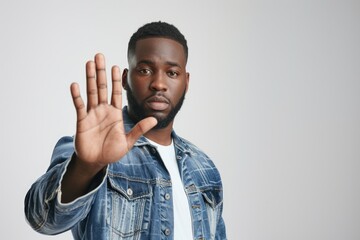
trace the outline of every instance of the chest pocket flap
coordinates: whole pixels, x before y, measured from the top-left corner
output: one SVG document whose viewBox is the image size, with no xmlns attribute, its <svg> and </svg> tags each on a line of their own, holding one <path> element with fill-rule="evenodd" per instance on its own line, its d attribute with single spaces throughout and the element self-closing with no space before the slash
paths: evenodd
<svg viewBox="0 0 360 240">
<path fill-rule="evenodd" d="M 129 200 L 133 200 L 144 197 L 151 196 L 152 194 L 151 188 L 149 183 L 135 179 L 129 179 L 124 177 L 116 176 L 109 176 L 109 183 L 111 188 L 122 195 Z"/>
</svg>

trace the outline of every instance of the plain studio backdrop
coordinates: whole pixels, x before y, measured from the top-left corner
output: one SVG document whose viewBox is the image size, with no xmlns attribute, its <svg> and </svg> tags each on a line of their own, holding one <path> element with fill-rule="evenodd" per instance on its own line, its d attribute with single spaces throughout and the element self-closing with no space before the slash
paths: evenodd
<svg viewBox="0 0 360 240">
<path fill-rule="evenodd" d="M 313 0 L 297 1 L 293 0 L 271 1 L 264 0 L 212 1 L 207 0 L 185 1 L 44 1 L 0 1 L 1 51 L 1 166 L 1 239 L 72 239 L 70 232 L 50 238 L 37 233 L 27 225 L 23 211 L 25 194 L 33 182 L 47 170 L 54 145 L 62 135 L 74 135 L 76 118 L 69 90 L 70 82 L 80 82 L 84 95 L 85 81 L 85 62 L 101 51 L 106 57 L 108 70 L 114 63 L 122 68 L 127 67 L 126 56 L 127 43 L 132 33 L 147 22 L 162 20 L 176 25 L 187 37 L 189 48 L 188 70 L 191 74 L 190 87 L 183 108 L 176 119 L 175 128 L 178 134 L 190 140 L 201 148 L 212 158 L 222 174 L 225 198 L 224 213 L 229 239 L 269 240 L 356 240 L 360 238 L 360 0 L 327 1 Z"/>
</svg>

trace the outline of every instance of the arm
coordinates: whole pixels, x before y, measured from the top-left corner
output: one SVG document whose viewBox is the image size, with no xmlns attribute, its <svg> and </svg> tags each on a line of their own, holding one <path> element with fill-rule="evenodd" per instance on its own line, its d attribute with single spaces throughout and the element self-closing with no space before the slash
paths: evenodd
<svg viewBox="0 0 360 240">
<path fill-rule="evenodd" d="M 52 163 L 47 172 L 34 183 L 27 194 L 25 200 L 25 213 L 29 223 L 35 230 L 48 234 L 56 234 L 68 230 L 85 217 L 90 210 L 93 200 L 96 195 L 96 190 L 104 179 L 107 165 L 119 160 L 130 150 L 138 138 L 157 124 L 156 118 L 150 117 L 142 120 L 127 134 L 124 129 L 122 114 L 121 78 L 119 69 L 116 65 L 112 69 L 112 86 L 111 103 L 108 103 L 104 55 L 97 54 L 94 61 L 90 61 L 86 63 L 87 95 L 87 108 L 80 95 L 80 90 L 77 83 L 71 84 L 71 93 L 77 116 L 76 134 L 74 139 L 64 139 L 58 143 L 54 150 Z"/>
<path fill-rule="evenodd" d="M 80 90 L 78 84 L 74 83 L 71 86 L 71 93 L 76 110 L 77 116 L 77 125 L 75 141 L 75 154 L 63 179 L 61 188 L 62 192 L 62 197 L 61 201 L 65 203 L 70 202 L 88 192 L 90 184 L 95 176 L 109 164 L 117 161 L 123 157 L 132 147 L 138 138 L 156 125 L 156 119 L 152 117 L 146 118 L 137 123 L 129 133 L 125 133 L 122 116 L 122 91 L 120 70 L 116 65 L 112 69 L 112 85 L 111 104 L 108 103 L 106 74 L 105 69 L 105 60 L 103 54 L 97 54 L 94 61 L 87 62 L 86 67 L 87 89 L 87 109 L 80 95 Z"/>
<path fill-rule="evenodd" d="M 227 239 L 226 234 L 226 230 L 224 220 L 222 216 L 222 212 L 221 210 L 221 215 L 219 220 L 217 224 L 216 231 L 216 239 L 221 240 L 225 240 Z"/>
<path fill-rule="evenodd" d="M 67 230 L 73 226 L 76 222 L 85 217 L 91 205 L 93 199 L 95 195 L 95 191 L 85 197 L 80 201 L 76 201 L 67 207 L 60 203 L 59 199 L 60 187 L 60 183 L 63 176 L 74 152 L 73 141 L 73 137 L 64 137 L 59 140 L 54 149 L 51 160 L 51 164 L 46 173 L 39 178 L 31 187 L 26 196 L 25 201 L 25 214 L 28 222 L 35 231 L 47 234 L 56 234 Z M 83 215 L 75 216 L 74 212 L 66 211 L 66 208 L 78 209 Z"/>
</svg>

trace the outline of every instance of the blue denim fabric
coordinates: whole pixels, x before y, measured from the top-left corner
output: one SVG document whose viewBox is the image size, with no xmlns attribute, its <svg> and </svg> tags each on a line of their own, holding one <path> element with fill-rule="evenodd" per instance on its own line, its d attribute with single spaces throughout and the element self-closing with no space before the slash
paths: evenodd
<svg viewBox="0 0 360 240">
<path fill-rule="evenodd" d="M 63 176 L 74 152 L 73 137 L 63 137 L 57 143 L 54 150 L 51 163 L 46 173 L 35 182 L 27 193 L 25 200 L 25 215 L 32 228 L 41 233 L 52 235 L 57 234 L 71 229 L 75 239 L 100 240 L 124 240 L 173 239 L 174 225 L 172 203 L 172 198 L 165 198 L 166 193 L 172 194 L 171 179 L 156 149 L 143 136 L 138 140 L 132 150 L 118 162 L 108 165 L 105 176 L 100 180 L 100 184 L 92 191 L 70 203 L 62 204 L 59 199 L 60 185 Z M 194 145 L 177 136 L 173 131 L 172 135 L 181 176 L 188 199 L 192 217 L 193 239 L 220 240 L 226 239 L 225 225 L 222 217 L 223 201 L 223 192 L 220 174 L 210 159 Z M 124 121 L 126 130 L 128 131 L 134 126 L 127 114 L 126 108 L 124 108 Z"/>
</svg>

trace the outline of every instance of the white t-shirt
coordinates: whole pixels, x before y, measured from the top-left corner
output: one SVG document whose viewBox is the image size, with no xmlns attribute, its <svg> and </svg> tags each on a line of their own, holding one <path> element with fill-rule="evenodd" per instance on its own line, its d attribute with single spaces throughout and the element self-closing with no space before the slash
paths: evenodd
<svg viewBox="0 0 360 240">
<path fill-rule="evenodd" d="M 157 147 L 157 149 L 163 161 L 165 166 L 169 173 L 171 178 L 172 186 L 174 217 L 174 240 L 184 240 L 193 239 L 192 228 L 192 221 L 191 216 L 188 199 L 184 189 L 177 163 L 175 153 L 175 149 L 172 141 L 170 145 L 166 146 L 160 145 L 148 139 L 151 144 Z"/>
</svg>

